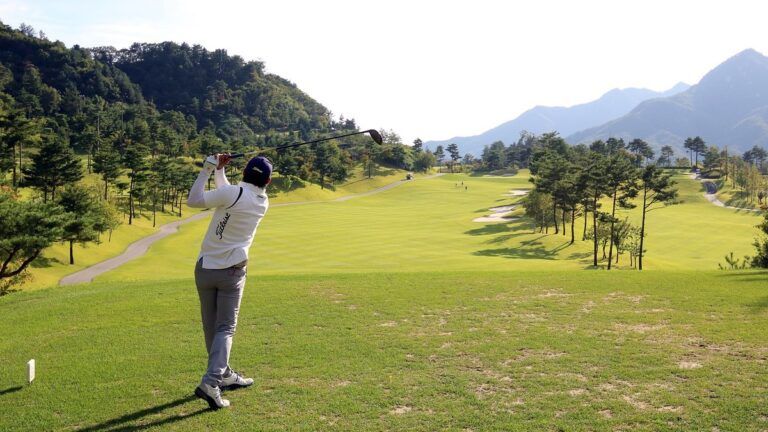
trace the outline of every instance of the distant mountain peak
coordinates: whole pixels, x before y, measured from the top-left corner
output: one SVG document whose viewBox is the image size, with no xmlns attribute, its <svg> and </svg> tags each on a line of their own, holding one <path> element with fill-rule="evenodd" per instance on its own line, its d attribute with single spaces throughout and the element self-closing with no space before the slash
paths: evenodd
<svg viewBox="0 0 768 432">
<path fill-rule="evenodd" d="M 575 133 L 566 138 L 570 143 L 585 143 L 609 137 L 640 138 L 656 146 L 670 145 L 682 152 L 682 143 L 687 136 L 700 136 L 709 143 L 722 145 L 727 144 L 738 150 L 745 150 L 755 145 L 764 146 L 768 143 L 768 57 L 751 48 L 735 54 L 706 73 L 699 83 L 673 96 L 644 101 L 624 116 L 596 127 Z"/>
<path fill-rule="evenodd" d="M 651 99 L 668 96 L 687 89 L 688 85 L 679 82 L 671 89 L 664 92 L 658 92 L 642 88 L 615 88 L 608 91 L 595 100 L 567 107 L 559 106 L 545 106 L 539 105 L 527 110 L 514 119 L 504 123 L 479 135 L 464 137 L 457 136 L 447 140 L 425 142 L 425 147 L 434 148 L 438 145 L 446 145 L 452 143 L 458 144 L 462 152 L 468 152 L 478 156 L 482 151 L 483 147 L 497 141 L 501 141 L 508 145 L 519 140 L 521 131 L 526 131 L 537 134 L 546 132 L 557 131 L 563 136 L 591 127 L 599 125 L 628 113 L 641 102 Z"/>
<path fill-rule="evenodd" d="M 666 96 L 671 96 L 671 95 L 679 93 L 686 90 L 691 87 L 690 85 L 681 81 L 677 83 L 674 86 L 668 90 L 662 93 Z"/>
<path fill-rule="evenodd" d="M 764 58 L 764 55 L 752 48 L 747 48 L 738 53 L 731 58 L 738 58 L 742 57 L 746 58 L 753 57 L 757 57 Z"/>
<path fill-rule="evenodd" d="M 741 68 L 757 65 L 765 67 L 768 63 L 768 58 L 761 53 L 751 48 L 748 48 L 727 59 L 712 70 L 706 75 L 710 75 L 724 69 L 730 69 L 736 67 Z"/>
</svg>

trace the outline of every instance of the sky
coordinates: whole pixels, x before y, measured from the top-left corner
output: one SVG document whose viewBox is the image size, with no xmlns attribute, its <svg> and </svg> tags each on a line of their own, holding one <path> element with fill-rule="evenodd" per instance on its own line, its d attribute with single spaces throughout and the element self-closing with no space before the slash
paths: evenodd
<svg viewBox="0 0 768 432">
<path fill-rule="evenodd" d="M 682 81 L 692 85 L 721 62 L 749 47 L 768 55 L 767 2 L 739 0 L 722 1 L 592 0 L 443 1 L 281 0 L 265 1 L 141 0 L 122 1 L 0 0 L 0 20 L 16 28 L 23 22 L 68 45 L 129 47 L 130 43 L 171 41 L 198 44 L 210 50 L 222 48 L 247 60 L 263 60 L 267 71 L 284 77 L 331 110 L 336 117 L 354 118 L 361 129 L 392 129 L 408 143 L 418 137 L 425 141 L 478 134 L 513 118 L 536 105 L 568 106 L 593 100 L 614 88 L 641 87 L 663 91 Z"/>
</svg>

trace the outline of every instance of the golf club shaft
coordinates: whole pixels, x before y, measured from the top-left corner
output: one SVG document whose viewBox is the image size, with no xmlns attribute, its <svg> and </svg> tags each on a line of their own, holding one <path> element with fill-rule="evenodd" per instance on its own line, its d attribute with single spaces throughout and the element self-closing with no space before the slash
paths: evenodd
<svg viewBox="0 0 768 432">
<path fill-rule="evenodd" d="M 367 130 L 366 131 L 356 132 L 339 135 L 330 137 L 322 138 L 310 141 L 305 142 L 295 143 L 284 145 L 272 148 L 261 149 L 249 152 L 241 153 L 235 153 L 230 155 L 231 158 L 238 158 L 248 156 L 255 155 L 264 151 L 271 150 L 277 151 L 300 146 L 318 143 L 335 139 L 356 135 L 363 134 L 371 132 Z"/>
</svg>

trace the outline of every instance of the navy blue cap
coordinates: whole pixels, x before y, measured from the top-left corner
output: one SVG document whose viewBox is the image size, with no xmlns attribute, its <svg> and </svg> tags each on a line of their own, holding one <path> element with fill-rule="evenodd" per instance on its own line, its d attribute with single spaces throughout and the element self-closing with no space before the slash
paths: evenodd
<svg viewBox="0 0 768 432">
<path fill-rule="evenodd" d="M 259 187 L 264 187 L 269 182 L 273 169 L 271 162 L 266 158 L 262 156 L 258 156 L 249 160 L 243 172 L 243 181 L 249 183 L 253 184 Z"/>
</svg>

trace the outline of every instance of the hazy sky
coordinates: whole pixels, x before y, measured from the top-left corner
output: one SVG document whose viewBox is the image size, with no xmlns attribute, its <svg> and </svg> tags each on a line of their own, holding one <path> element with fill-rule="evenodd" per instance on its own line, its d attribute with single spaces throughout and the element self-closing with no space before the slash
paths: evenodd
<svg viewBox="0 0 768 432">
<path fill-rule="evenodd" d="M 408 143 L 418 136 L 425 140 L 477 134 L 513 118 L 535 105 L 570 105 L 591 101 L 612 88 L 639 87 L 663 91 L 681 80 L 693 85 L 714 66 L 747 47 L 768 54 L 768 27 L 765 22 L 768 3 L 759 1 L 584 1 L 441 1 L 393 0 L 370 2 L 360 0 L 190 1 L 177 0 L 85 1 L 0 0 L 0 20 L 15 27 L 24 22 L 45 31 L 49 38 L 83 46 L 111 45 L 121 49 L 136 41 L 149 42 L 172 41 L 203 45 L 209 49 L 223 48 L 246 59 L 264 60 L 268 71 L 287 78 L 338 115 L 355 118 L 361 128 L 384 128 L 396 130 Z"/>
</svg>

